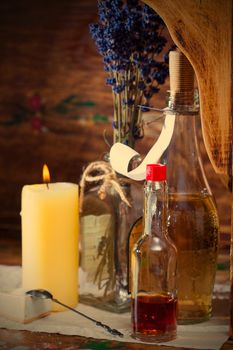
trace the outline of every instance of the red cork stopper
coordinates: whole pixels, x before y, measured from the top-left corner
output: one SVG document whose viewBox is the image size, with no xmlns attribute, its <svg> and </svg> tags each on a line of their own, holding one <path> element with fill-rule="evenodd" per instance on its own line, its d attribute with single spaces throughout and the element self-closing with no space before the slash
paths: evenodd
<svg viewBox="0 0 233 350">
<path fill-rule="evenodd" d="M 146 180 L 149 181 L 162 181 L 166 180 L 166 165 L 162 164 L 147 164 L 146 173 Z"/>
</svg>

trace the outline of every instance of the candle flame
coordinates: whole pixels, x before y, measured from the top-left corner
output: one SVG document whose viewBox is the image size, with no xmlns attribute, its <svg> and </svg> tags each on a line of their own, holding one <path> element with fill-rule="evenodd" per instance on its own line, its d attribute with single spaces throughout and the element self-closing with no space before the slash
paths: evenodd
<svg viewBox="0 0 233 350">
<path fill-rule="evenodd" d="M 50 175 L 48 167 L 45 163 L 43 166 L 43 179 L 44 183 L 49 183 L 50 181 Z"/>
</svg>

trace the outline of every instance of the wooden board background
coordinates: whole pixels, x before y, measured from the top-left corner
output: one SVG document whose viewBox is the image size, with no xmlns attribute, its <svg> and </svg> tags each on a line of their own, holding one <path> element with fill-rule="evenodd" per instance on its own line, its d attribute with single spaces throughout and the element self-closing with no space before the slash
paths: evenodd
<svg viewBox="0 0 233 350">
<path fill-rule="evenodd" d="M 103 138 L 103 131 L 107 129 L 107 137 L 111 143 L 112 98 L 110 88 L 105 85 L 105 74 L 101 59 L 89 34 L 89 24 L 97 20 L 97 1 L 93 0 L 37 0 L 33 1 L 27 0 L 1 0 L 0 5 L 0 163 L 0 231 L 3 236 L 14 235 L 20 237 L 20 207 L 21 189 L 24 184 L 37 183 L 41 182 L 41 171 L 44 161 L 49 165 L 53 181 L 65 181 L 78 182 L 84 166 L 90 162 L 99 159 L 109 149 Z M 229 246 L 230 238 L 230 218 L 231 196 L 212 169 L 202 144 L 202 154 L 208 179 L 217 201 L 221 222 L 222 247 Z M 149 149 L 156 137 L 157 125 L 145 129 L 146 136 L 136 147 L 144 155 Z M 36 94 L 40 94 L 43 107 L 38 121 L 29 104 L 30 98 Z M 168 82 L 154 102 L 156 106 L 165 106 L 165 91 L 168 87 Z"/>
</svg>

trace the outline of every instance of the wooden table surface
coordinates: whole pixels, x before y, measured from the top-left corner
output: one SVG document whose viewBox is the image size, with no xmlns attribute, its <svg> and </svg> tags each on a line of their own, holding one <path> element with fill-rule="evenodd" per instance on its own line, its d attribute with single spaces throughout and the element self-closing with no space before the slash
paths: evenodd
<svg viewBox="0 0 233 350">
<path fill-rule="evenodd" d="M 113 341 L 102 339 L 95 339 L 95 335 L 93 333 L 93 338 L 87 338 L 79 336 L 72 336 L 39 332 L 19 331 L 3 329 L 0 328 L 0 350 L 27 350 L 34 349 L 32 350 L 46 349 L 63 350 L 86 349 L 100 350 L 111 349 L 120 349 L 139 350 L 143 349 L 166 350 L 170 350 L 174 349 L 179 350 L 186 350 L 190 348 L 178 347 L 173 347 L 168 345 L 166 346 L 131 343 L 127 343 L 120 341 Z M 0 264 L 13 265 L 21 265 L 21 243 L 19 239 L 6 239 L 4 234 L 0 237 Z M 233 336 L 221 347 L 221 350 L 233 350 Z"/>
</svg>

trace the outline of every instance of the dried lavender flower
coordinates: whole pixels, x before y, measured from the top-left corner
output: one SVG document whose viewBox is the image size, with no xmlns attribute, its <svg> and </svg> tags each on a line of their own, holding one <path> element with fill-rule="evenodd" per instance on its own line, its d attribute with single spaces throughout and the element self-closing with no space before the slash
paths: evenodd
<svg viewBox="0 0 233 350">
<path fill-rule="evenodd" d="M 98 2 L 99 22 L 94 24 L 90 25 L 90 32 L 97 46 L 99 53 L 103 56 L 104 68 L 110 75 L 105 82 L 112 87 L 114 102 L 114 142 L 120 142 L 134 146 L 134 141 L 143 135 L 141 114 L 137 105 L 145 105 L 144 111 L 148 110 L 149 103 L 153 95 L 159 92 L 159 86 L 164 83 L 168 75 L 168 64 L 165 55 L 165 60 L 160 61 L 156 58 L 163 50 L 167 42 L 166 38 L 162 36 L 162 32 L 165 26 L 160 16 L 148 6 L 137 0 L 128 0 L 124 1 L 118 0 L 103 0 Z"/>
</svg>

